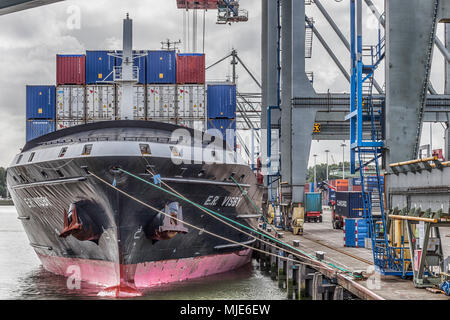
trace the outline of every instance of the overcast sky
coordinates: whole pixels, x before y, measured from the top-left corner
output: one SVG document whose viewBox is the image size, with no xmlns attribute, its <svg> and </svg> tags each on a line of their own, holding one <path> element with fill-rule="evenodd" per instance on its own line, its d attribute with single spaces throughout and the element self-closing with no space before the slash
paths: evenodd
<svg viewBox="0 0 450 320">
<path fill-rule="evenodd" d="M 121 49 L 122 21 L 128 11 L 134 22 L 134 49 L 161 49 L 160 41 L 167 39 L 175 40 L 183 39 L 183 11 L 176 8 L 176 0 L 90 0 L 69 0 L 43 7 L 37 8 L 0 17 L 0 129 L 0 166 L 8 166 L 13 157 L 25 143 L 25 85 L 30 84 L 55 85 L 56 77 L 55 57 L 57 53 L 82 53 L 86 50 L 105 49 Z M 249 11 L 249 22 L 230 25 L 216 25 L 217 12 L 213 10 L 206 12 L 206 30 L 205 49 L 208 65 L 222 58 L 235 48 L 242 59 L 256 76 L 260 78 L 260 61 L 261 17 L 260 0 L 241 0 L 241 7 Z M 308 59 L 306 70 L 314 72 L 314 87 L 317 92 L 349 92 L 349 85 L 318 42 L 314 40 L 313 59 Z M 349 65 L 349 57 L 345 48 L 315 6 L 307 6 L 307 14 L 315 19 L 316 26 L 347 69 Z M 345 35 L 349 37 L 348 1 L 336 2 L 332 0 L 321 0 Z M 313 142 L 311 154 L 319 154 L 317 162 L 325 162 L 325 149 L 331 150 L 330 162 L 339 162 L 342 158 L 342 150 L 337 142 Z M 433 85 L 439 93 L 443 92 L 444 65 L 442 56 L 435 49 L 435 58 L 433 62 L 432 79 Z M 367 10 L 364 28 L 366 44 L 372 44 L 375 40 L 377 23 Z M 227 62 L 207 72 L 207 80 L 225 80 L 232 70 Z M 256 87 L 242 69 L 239 69 L 238 91 L 247 92 L 256 91 Z M 433 129 L 433 144 L 435 148 L 443 147 L 443 130 L 440 124 L 434 124 Z M 72 15 L 76 10 L 80 11 L 80 29 L 69 28 Z M 377 79 L 380 84 L 384 83 L 383 67 L 377 72 Z M 426 124 L 423 134 L 423 143 L 428 143 L 429 131 Z M 378 0 L 373 2 L 383 11 L 383 0 Z M 439 25 L 438 33 L 443 39 L 443 26 Z M 199 27 L 199 39 L 201 39 L 201 31 Z M 202 21 L 199 14 L 199 26 Z"/>
</svg>

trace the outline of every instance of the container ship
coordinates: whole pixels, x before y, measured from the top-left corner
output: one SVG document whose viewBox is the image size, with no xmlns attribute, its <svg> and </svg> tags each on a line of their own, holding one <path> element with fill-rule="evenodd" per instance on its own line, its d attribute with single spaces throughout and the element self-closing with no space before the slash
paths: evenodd
<svg viewBox="0 0 450 320">
<path fill-rule="evenodd" d="M 56 274 L 70 276 L 76 269 L 78 279 L 108 287 L 113 294 L 139 294 L 139 289 L 167 283 L 202 277 L 239 268 L 250 261 L 253 238 L 225 225 L 194 203 L 245 225 L 251 225 L 257 220 L 263 192 L 253 172 L 237 153 L 233 139 L 228 142 L 216 135 L 181 124 L 139 120 L 135 86 L 141 72 L 134 61 L 140 59 L 132 49 L 132 20 L 127 17 L 124 21 L 124 48 L 115 58 L 121 60 L 121 65 L 114 68 L 112 77 L 115 84 L 119 83 L 120 106 L 113 121 L 92 121 L 60 128 L 56 131 L 36 136 L 34 131 L 27 130 L 28 141 L 7 170 L 8 187 L 29 240 L 45 269 Z M 76 99 L 71 99 L 69 113 L 77 113 Z M 206 121 L 213 123 L 225 123 L 227 119 L 217 118 Z M 47 125 L 50 120 L 35 119 L 29 121 L 30 125 L 40 121 Z M 40 95 L 57 101 L 53 93 Z M 108 112 L 108 103 L 102 100 L 104 111 Z M 201 230 L 220 235 L 221 239 Z M 166 186 L 174 192 L 166 193 Z M 44 93 L 46 88 L 37 88 Z"/>
</svg>

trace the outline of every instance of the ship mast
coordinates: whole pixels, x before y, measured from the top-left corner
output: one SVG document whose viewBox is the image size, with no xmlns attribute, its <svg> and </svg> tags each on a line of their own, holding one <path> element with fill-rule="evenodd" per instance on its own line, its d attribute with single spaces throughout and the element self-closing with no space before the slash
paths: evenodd
<svg viewBox="0 0 450 320">
<path fill-rule="evenodd" d="M 129 13 L 123 21 L 123 41 L 122 64 L 118 73 L 118 77 L 114 80 L 122 83 L 122 102 L 120 119 L 125 120 L 131 120 L 134 118 L 133 101 L 133 85 L 138 82 L 137 75 L 137 70 L 135 73 L 133 61 L 133 20 L 129 18 Z"/>
</svg>

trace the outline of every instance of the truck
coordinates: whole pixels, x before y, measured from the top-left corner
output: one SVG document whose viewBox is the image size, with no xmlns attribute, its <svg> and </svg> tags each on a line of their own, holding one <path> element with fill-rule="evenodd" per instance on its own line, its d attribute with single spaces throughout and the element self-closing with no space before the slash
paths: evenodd
<svg viewBox="0 0 450 320">
<path fill-rule="evenodd" d="M 322 222 L 322 215 L 323 211 L 322 206 L 322 194 L 320 193 L 306 193 L 305 196 L 305 222 Z"/>
</svg>

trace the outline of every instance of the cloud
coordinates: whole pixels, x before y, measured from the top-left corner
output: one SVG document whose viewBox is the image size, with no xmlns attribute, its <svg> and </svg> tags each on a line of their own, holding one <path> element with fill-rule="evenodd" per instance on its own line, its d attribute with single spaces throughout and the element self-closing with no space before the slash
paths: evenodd
<svg viewBox="0 0 450 320">
<path fill-rule="evenodd" d="M 120 49 L 122 36 L 122 20 L 128 12 L 134 21 L 134 48 L 139 49 L 160 49 L 162 40 L 183 40 L 183 11 L 176 8 L 176 0 L 98 0 L 94 1 L 82 0 L 69 0 L 47 6 L 0 17 L 0 85 L 0 125 L 2 132 L 0 139 L 0 166 L 7 166 L 25 142 L 25 85 L 30 84 L 54 84 L 56 79 L 55 54 L 60 53 L 81 53 L 88 49 Z M 208 66 L 230 53 L 234 47 L 246 65 L 259 79 L 261 64 L 260 46 L 261 32 L 261 0 L 241 0 L 242 7 L 249 11 L 249 22 L 230 25 L 216 25 L 217 12 L 210 10 L 206 13 L 205 51 Z M 315 72 L 315 89 L 319 92 L 349 92 L 349 85 L 320 44 L 314 38 L 313 57 L 307 61 L 307 70 Z M 349 65 L 348 52 L 316 7 L 312 5 L 307 7 L 307 14 L 315 19 L 317 28 L 347 69 Z M 346 37 L 349 38 L 349 16 L 348 2 L 321 0 Z M 443 85 L 443 64 L 440 54 L 436 53 L 432 75 L 433 83 L 437 90 L 442 91 Z M 223 63 L 207 71 L 207 80 L 223 80 L 232 72 L 229 63 Z M 242 68 L 238 66 L 239 90 L 243 92 L 256 92 L 257 88 L 251 79 Z M 323 154 L 323 150 L 330 149 L 336 158 L 342 157 L 340 148 L 333 149 L 334 142 L 313 142 L 312 153 Z M 80 10 L 80 30 L 68 29 L 67 22 L 71 15 L 69 9 L 72 5 Z M 365 26 L 364 34 L 366 43 L 376 43 L 376 34 Z M 202 49 L 202 23 L 203 13 L 199 11 L 198 47 Z M 383 68 L 378 73 L 380 85 L 384 83 Z M 382 12 L 383 0 L 375 0 L 375 4 Z M 442 35 L 442 25 L 437 31 Z"/>
</svg>

